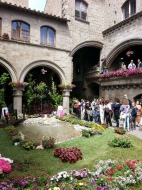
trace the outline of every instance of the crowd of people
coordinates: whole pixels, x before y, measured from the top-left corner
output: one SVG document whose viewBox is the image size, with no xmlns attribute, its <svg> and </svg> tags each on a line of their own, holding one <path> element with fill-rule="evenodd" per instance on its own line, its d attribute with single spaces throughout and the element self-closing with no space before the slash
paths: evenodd
<svg viewBox="0 0 142 190">
<path fill-rule="evenodd" d="M 139 128 L 141 124 L 142 126 L 142 106 L 141 106 L 139 101 L 133 102 L 129 99 L 127 95 L 125 94 L 123 99 L 122 104 L 118 98 L 114 98 L 116 99 L 114 101 L 110 100 L 104 100 L 103 98 L 101 99 L 100 100 L 95 98 L 92 102 L 86 101 L 83 98 L 80 103 L 79 100 L 76 100 L 74 104 L 74 112 L 80 119 L 88 121 L 93 122 L 104 125 L 108 126 L 112 126 L 112 122 L 115 122 L 116 126 L 116 128 L 119 128 L 120 126 L 120 122 L 119 124 L 120 118 L 123 122 L 123 128 L 128 131 L 131 130 L 135 130 L 137 125 Z"/>
<path fill-rule="evenodd" d="M 124 62 L 122 62 L 120 64 L 120 68 L 118 69 L 124 70 L 131 69 L 142 68 L 142 63 L 140 59 L 137 59 L 137 63 L 136 65 L 132 59 L 128 65 L 128 68 Z M 109 67 L 105 66 L 104 65 L 102 74 L 107 74 L 108 72 L 108 68 Z"/>
</svg>

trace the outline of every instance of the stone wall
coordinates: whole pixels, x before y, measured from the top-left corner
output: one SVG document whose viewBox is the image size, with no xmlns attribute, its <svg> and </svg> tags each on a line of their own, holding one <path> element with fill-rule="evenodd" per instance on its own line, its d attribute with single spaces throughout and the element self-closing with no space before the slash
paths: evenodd
<svg viewBox="0 0 142 190">
<path fill-rule="evenodd" d="M 46 13 L 58 16 L 60 16 L 61 18 L 62 14 L 62 0 L 55 0 L 57 1 L 50 0 L 46 0 L 46 3 L 44 11 Z"/>
<path fill-rule="evenodd" d="M 71 49 L 71 44 L 72 40 L 70 36 L 70 32 L 69 30 L 66 22 L 63 22 L 56 19 L 53 20 L 53 19 L 42 16 L 41 16 L 23 11 L 16 11 L 9 8 L 10 9 L 5 9 L 0 7 L 0 16 L 2 19 L 2 34 L 4 33 L 8 33 L 11 39 L 11 24 L 13 20 L 19 20 L 28 23 L 30 26 L 30 43 L 40 45 L 40 30 L 41 26 L 47 26 L 52 27 L 55 31 L 56 35 L 55 40 L 55 47 L 58 48 L 69 50 Z"/>
<path fill-rule="evenodd" d="M 68 56 L 68 52 L 52 49 L 50 48 L 37 46 L 28 44 L 24 44 L 13 42 L 2 40 L 0 40 L 0 48 L 1 46 L 0 53 L 0 57 L 6 61 L 14 72 L 17 79 L 17 81 L 24 80 L 24 76 L 33 68 L 39 66 L 46 66 L 53 70 L 59 77 L 61 82 L 66 83 L 70 83 L 72 78 L 72 65 L 70 57 Z M 68 67 L 65 66 L 68 65 Z"/>
<path fill-rule="evenodd" d="M 136 96 L 141 94 L 142 88 L 142 79 L 140 75 L 138 76 L 120 77 L 114 77 L 107 79 L 101 79 L 100 82 L 100 97 L 104 97 L 107 100 L 111 99 L 114 100 L 114 98 L 118 98 L 122 101 L 124 97 L 124 94 L 127 94 L 130 99 L 133 100 Z"/>
<path fill-rule="evenodd" d="M 108 59 L 109 65 L 110 65 L 114 59 L 118 54 L 119 53 L 127 48 L 129 48 L 131 42 L 131 45 L 136 45 L 133 42 L 134 39 L 139 40 L 141 40 L 142 28 L 142 26 L 138 23 L 141 23 L 142 21 L 142 14 L 137 13 L 139 14 L 131 17 L 125 21 L 124 21 L 109 29 L 104 32 L 104 43 L 105 41 L 102 51 L 102 57 L 108 57 L 109 61 Z M 116 51 L 115 56 L 112 57 L 111 53 L 113 53 L 116 48 L 122 43 L 126 44 L 120 50 Z"/>
<path fill-rule="evenodd" d="M 122 8 L 123 4 L 127 1 L 125 0 L 121 0 L 117 1 L 111 0 L 105 0 L 105 8 L 104 12 L 105 24 L 105 29 L 109 28 L 109 27 L 113 26 L 118 23 L 124 20 Z M 136 13 L 137 13 L 142 10 L 142 1 L 140 0 L 136 0 Z"/>
<path fill-rule="evenodd" d="M 10 3 L 14 5 L 17 4 L 15 5 L 20 6 L 28 8 L 29 6 L 29 0 L 2 0 L 0 1 Z"/>
</svg>

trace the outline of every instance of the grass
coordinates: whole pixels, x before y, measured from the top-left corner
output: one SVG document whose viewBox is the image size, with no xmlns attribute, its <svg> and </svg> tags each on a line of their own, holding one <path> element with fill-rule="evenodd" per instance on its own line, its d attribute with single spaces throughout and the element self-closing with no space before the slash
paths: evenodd
<svg viewBox="0 0 142 190">
<path fill-rule="evenodd" d="M 0 128 L 0 154 L 5 157 L 22 162 L 25 160 L 33 160 L 33 164 L 28 165 L 24 166 L 27 167 L 27 172 L 26 170 L 22 172 L 14 170 L 6 177 L 10 179 L 17 177 L 21 177 L 29 175 L 34 173 L 34 175 L 38 176 L 42 174 L 46 174 L 51 175 L 64 170 L 69 171 L 73 169 L 77 170 L 86 167 L 92 170 L 94 165 L 100 160 L 113 159 L 120 161 L 131 159 L 136 159 L 142 161 L 142 141 L 134 136 L 130 135 L 123 135 L 123 137 L 128 136 L 133 144 L 133 147 L 125 149 L 126 148 L 114 148 L 108 146 L 108 141 L 111 141 L 115 137 L 120 135 L 115 134 L 112 129 L 107 129 L 100 135 L 92 136 L 91 138 L 81 137 L 56 145 L 54 149 L 35 150 L 29 150 L 31 151 L 26 150 L 21 147 L 12 145 L 12 142 L 10 138 L 3 128 Z M 78 161 L 74 164 L 67 163 L 63 163 L 60 159 L 53 156 L 53 153 L 55 148 L 60 147 L 72 147 L 74 146 L 80 148 L 83 154 L 83 160 Z M 142 187 L 137 187 L 137 190 L 142 190 Z"/>
</svg>

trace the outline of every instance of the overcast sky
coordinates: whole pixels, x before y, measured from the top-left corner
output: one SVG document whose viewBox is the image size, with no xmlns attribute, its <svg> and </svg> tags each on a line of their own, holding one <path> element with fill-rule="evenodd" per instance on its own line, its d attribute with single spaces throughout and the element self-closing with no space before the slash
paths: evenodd
<svg viewBox="0 0 142 190">
<path fill-rule="evenodd" d="M 29 8 L 38 10 L 43 11 L 44 11 L 44 7 L 45 7 L 46 0 L 29 0 Z"/>
</svg>

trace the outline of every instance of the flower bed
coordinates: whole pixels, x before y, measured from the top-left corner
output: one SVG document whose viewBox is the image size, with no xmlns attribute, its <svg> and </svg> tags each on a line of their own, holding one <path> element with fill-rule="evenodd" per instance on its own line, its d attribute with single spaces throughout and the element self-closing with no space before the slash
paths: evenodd
<svg viewBox="0 0 142 190">
<path fill-rule="evenodd" d="M 69 122 L 74 125 L 78 125 L 88 127 L 86 128 L 90 128 L 97 131 L 104 131 L 105 129 L 106 128 L 102 125 L 96 124 L 98 123 L 83 121 L 85 120 L 81 120 L 72 115 L 64 115 L 66 116 L 62 117 L 57 116 L 56 118 L 62 121 Z"/>
<path fill-rule="evenodd" d="M 62 161 L 63 162 L 67 162 L 69 161 L 70 163 L 74 163 L 78 160 L 81 160 L 82 158 L 82 154 L 81 150 L 76 147 L 70 148 L 66 147 L 68 148 L 59 148 L 55 149 L 54 154 L 54 156 L 59 157 Z"/>
<path fill-rule="evenodd" d="M 15 189 L 15 190 L 27 188 L 25 189 L 34 189 L 36 185 L 36 189 L 60 190 L 64 189 L 73 190 L 78 190 L 82 189 L 89 190 L 95 190 L 93 189 L 100 190 L 130 190 L 130 187 L 140 183 L 142 182 L 142 164 L 140 161 L 136 160 L 128 160 L 120 163 L 115 160 L 110 160 L 110 159 L 105 161 L 101 160 L 99 161 L 97 165 L 95 165 L 91 172 L 88 168 L 84 168 L 79 171 L 73 170 L 69 171 L 71 172 L 64 171 L 60 172 L 56 175 L 49 177 L 42 175 L 38 177 L 30 176 L 26 177 L 22 179 L 16 179 L 12 181 L 2 182 L 1 181 L 0 188 L 1 189 Z"/>
<path fill-rule="evenodd" d="M 11 165 L 13 162 L 14 161 L 8 158 L 3 157 L 2 158 L 0 154 L 0 177 L 5 177 L 6 174 L 10 173 L 12 169 Z"/>
<path fill-rule="evenodd" d="M 107 73 L 109 74 L 103 74 L 98 77 L 103 78 L 109 78 L 115 76 L 122 76 L 127 77 L 131 75 L 142 75 L 142 68 L 137 68 L 135 69 L 131 69 L 124 71 L 126 70 L 119 70 L 112 72 L 114 71 Z"/>
</svg>

